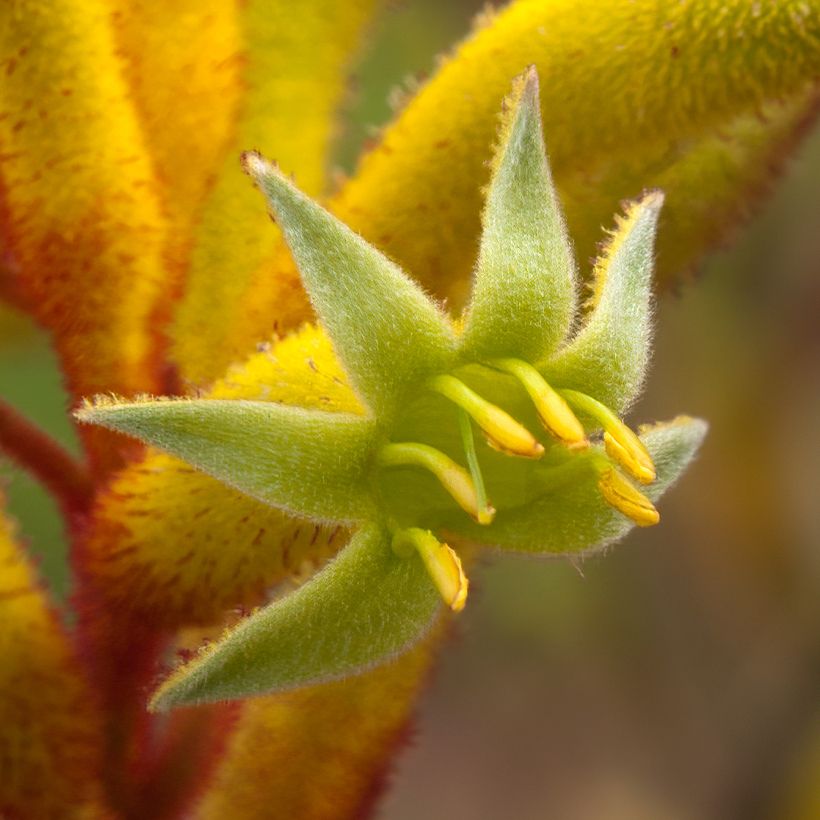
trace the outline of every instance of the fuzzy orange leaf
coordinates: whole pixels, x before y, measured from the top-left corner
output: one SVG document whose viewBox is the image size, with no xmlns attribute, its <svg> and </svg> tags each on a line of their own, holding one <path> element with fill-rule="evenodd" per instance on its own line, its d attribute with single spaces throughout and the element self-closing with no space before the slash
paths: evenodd
<svg viewBox="0 0 820 820">
<path fill-rule="evenodd" d="M 286 171 L 298 173 L 301 186 L 312 195 L 320 192 L 326 183 L 329 146 L 336 130 L 335 115 L 346 92 L 351 59 L 380 0 L 363 0 L 333 5 L 319 0 L 304 0 L 296 10 L 291 3 L 249 0 L 242 5 L 240 22 L 244 44 L 241 80 L 247 89 L 240 103 L 238 122 L 194 236 L 185 295 L 171 332 L 173 356 L 184 378 L 196 384 L 204 384 L 221 374 L 231 361 L 218 353 L 222 332 L 223 305 L 236 303 L 262 261 L 269 256 L 277 240 L 257 195 L 240 168 L 239 153 L 253 148 L 275 157 Z M 263 339 L 274 329 L 275 314 L 269 315 Z"/>
<path fill-rule="evenodd" d="M 459 303 L 465 296 L 477 248 L 481 195 L 497 124 L 496 109 L 511 80 L 529 64 L 536 64 L 541 78 L 544 131 L 553 172 L 566 208 L 571 235 L 582 259 L 592 256 L 604 225 L 620 200 L 638 195 L 646 185 L 664 184 L 671 225 L 662 231 L 664 245 L 659 262 L 659 277 L 668 284 L 690 267 L 749 211 L 754 197 L 770 181 L 786 147 L 802 133 L 812 108 L 805 98 L 820 72 L 820 4 L 790 0 L 770 5 L 737 1 L 657 5 L 653 0 L 624 3 L 593 0 L 518 0 L 494 17 L 487 17 L 397 118 L 330 206 L 342 219 L 400 263 L 433 292 Z M 259 271 L 243 302 L 236 306 L 215 366 L 235 358 L 262 336 L 271 318 L 285 303 L 294 322 L 310 315 L 305 299 L 300 300 L 296 270 L 282 247 Z M 774 100 L 791 101 L 779 114 Z M 704 179 L 706 164 L 719 173 Z M 802 100 L 803 115 L 793 114 Z M 756 129 L 750 124 L 763 111 Z"/>
<path fill-rule="evenodd" d="M 111 31 L 107 5 L 99 0 L 56 0 L 46 4 L 32 0 L 11 0 L 0 7 L 0 61 L 3 77 L 0 92 L 0 238 L 19 291 L 38 320 L 52 331 L 72 392 L 78 396 L 108 389 L 127 394 L 158 387 L 148 318 L 163 282 L 162 249 L 165 229 L 157 195 L 156 179 L 122 73 Z"/>
<path fill-rule="evenodd" d="M 241 75 L 243 55 L 243 33 L 241 27 L 241 4 L 236 0 L 169 0 L 159 3 L 148 0 L 114 0 L 110 3 L 113 33 L 121 55 L 124 73 L 157 175 L 163 204 L 174 223 L 173 241 L 187 243 L 201 204 L 235 136 L 235 124 L 244 88 Z"/>
<path fill-rule="evenodd" d="M 70 644 L 15 536 L 12 525 L 0 513 L 0 703 L 0 817 L 43 818 L 74 817 L 91 819 L 104 817 L 98 783 L 102 737 L 98 717 Z"/>
</svg>

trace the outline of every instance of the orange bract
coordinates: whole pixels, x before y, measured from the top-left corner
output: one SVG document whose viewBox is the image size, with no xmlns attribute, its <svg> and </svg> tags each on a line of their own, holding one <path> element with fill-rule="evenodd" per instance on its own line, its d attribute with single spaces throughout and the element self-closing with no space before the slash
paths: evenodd
<svg viewBox="0 0 820 820">
<path fill-rule="evenodd" d="M 98 778 L 102 739 L 100 722 L 86 682 L 83 678 L 69 641 L 15 538 L 12 526 L 0 511 L 0 699 L 0 815 L 12 817 L 58 817 L 73 812 L 72 817 L 102 818 L 100 783 Z"/>
<path fill-rule="evenodd" d="M 18 0 L 3 7 L 0 41 L 3 81 L 0 85 L 0 137 L 3 244 L 24 299 L 40 322 L 52 331 L 74 396 L 110 389 L 128 394 L 159 387 L 149 316 L 165 277 L 162 254 L 166 226 L 160 212 L 155 173 L 128 93 L 109 25 L 105 3 L 94 0 L 56 0 L 52 3 Z"/>
</svg>

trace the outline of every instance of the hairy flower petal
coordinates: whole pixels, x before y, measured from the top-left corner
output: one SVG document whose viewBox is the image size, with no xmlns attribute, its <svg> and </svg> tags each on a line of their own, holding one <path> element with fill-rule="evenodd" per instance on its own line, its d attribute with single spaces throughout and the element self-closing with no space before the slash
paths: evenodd
<svg viewBox="0 0 820 820">
<path fill-rule="evenodd" d="M 664 197 L 655 190 L 627 206 L 624 216 L 619 217 L 593 273 L 590 313 L 575 338 L 552 358 L 542 364 L 540 369 L 548 381 L 586 393 L 621 413 L 635 398 L 642 386 L 649 359 L 651 340 L 651 306 L 654 241 L 658 219 Z"/>
<path fill-rule="evenodd" d="M 389 417 L 406 402 L 409 391 L 417 390 L 422 379 L 455 364 L 455 337 L 450 323 L 442 311 L 398 267 L 297 188 L 276 168 L 252 153 L 244 158 L 248 171 L 265 196 L 300 269 L 302 280 L 322 324 L 327 331 L 352 383 L 370 409 L 381 417 Z"/>
<path fill-rule="evenodd" d="M 391 548 L 391 536 L 378 524 L 365 524 L 330 563 L 296 591 L 254 613 L 201 652 L 197 658 L 176 671 L 158 688 L 150 708 L 162 711 L 177 706 L 248 697 L 344 677 L 368 669 L 404 651 L 429 630 L 442 602 L 419 556 L 399 557 Z"/>
<path fill-rule="evenodd" d="M 345 543 L 346 531 L 337 527 L 323 527 L 296 519 L 236 491 L 164 453 L 149 451 L 145 458 L 122 469 L 100 493 L 77 559 L 79 572 L 107 599 L 110 611 L 148 617 L 160 627 L 217 623 L 228 607 L 257 605 L 265 589 L 309 564 L 323 561 Z M 362 411 L 346 380 L 324 332 L 308 325 L 296 333 L 259 351 L 215 385 L 210 394 L 213 398 L 284 402 L 301 406 L 353 413 Z"/>
<path fill-rule="evenodd" d="M 483 217 L 483 230 L 473 292 L 461 341 L 462 348 L 470 357 L 508 356 L 537 361 L 546 357 L 566 336 L 575 313 L 575 263 L 547 162 L 541 129 L 538 74 L 531 68 L 518 83 L 518 89 L 506 103 L 511 109 L 501 135 Z"/>
<path fill-rule="evenodd" d="M 134 437 L 178 457 L 229 486 L 288 513 L 327 523 L 351 522 L 367 517 L 372 511 L 365 474 L 367 449 L 375 433 L 373 422 L 359 415 L 326 412 L 268 402 L 204 399 L 147 399 L 136 402 L 122 403 L 104 401 L 86 405 L 74 414 L 83 422 L 96 424 Z"/>
</svg>

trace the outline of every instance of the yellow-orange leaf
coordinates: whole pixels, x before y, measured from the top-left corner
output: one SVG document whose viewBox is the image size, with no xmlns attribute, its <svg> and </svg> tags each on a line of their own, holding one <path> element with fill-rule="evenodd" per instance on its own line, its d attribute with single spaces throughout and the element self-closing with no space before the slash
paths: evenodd
<svg viewBox="0 0 820 820">
<path fill-rule="evenodd" d="M 233 137 L 243 87 L 241 82 L 242 38 L 239 0 L 162 0 L 113 0 L 109 3 L 114 34 L 121 53 L 124 71 L 157 175 L 164 206 L 175 223 L 171 241 L 187 243 L 202 200 L 211 185 Z"/>
<path fill-rule="evenodd" d="M 247 702 L 214 783 L 194 816 L 199 820 L 219 820 L 228 816 L 237 820 L 261 820 L 272 816 L 305 820 L 350 820 L 368 815 L 366 811 L 379 794 L 393 754 L 405 735 L 420 688 L 424 683 L 444 631 L 441 626 L 424 642 L 395 661 L 358 677 Z"/>
<path fill-rule="evenodd" d="M 257 195 L 240 168 L 239 155 L 243 150 L 256 149 L 276 159 L 282 168 L 299 175 L 301 188 L 314 195 L 323 189 L 326 177 L 328 148 L 335 131 L 335 113 L 345 93 L 350 60 L 380 0 L 361 0 L 330 4 L 321 0 L 304 0 L 296 6 L 286 1 L 250 0 L 242 4 L 241 25 L 244 43 L 242 81 L 246 89 L 240 104 L 238 124 L 195 233 L 184 299 L 171 332 L 173 356 L 184 378 L 203 385 L 222 373 L 232 359 L 224 355 L 219 343 L 223 337 L 222 317 L 225 305 L 236 304 L 254 272 L 269 255 L 277 239 Z M 267 337 L 273 328 L 273 314 L 261 338 Z"/>
<path fill-rule="evenodd" d="M 339 529 L 323 528 L 290 517 L 228 487 L 168 455 L 151 450 L 144 460 L 120 471 L 98 500 L 90 530 L 82 549 L 81 568 L 117 612 L 149 613 L 153 624 L 167 627 L 218 622 L 227 607 L 257 604 L 266 588 L 296 571 L 306 561 L 320 561 L 344 545 L 347 533 Z M 308 325 L 299 332 L 254 355 L 244 366 L 235 368 L 211 390 L 210 397 L 276 401 L 331 410 L 358 412 L 362 409 L 348 385 L 325 334 Z"/>
<path fill-rule="evenodd" d="M 637 196 L 646 185 L 666 184 L 668 209 L 676 217 L 661 232 L 664 244 L 658 276 L 669 282 L 694 262 L 749 209 L 750 191 L 770 176 L 772 161 L 801 130 L 798 116 L 774 114 L 750 135 L 749 123 L 761 111 L 773 112 L 774 100 L 803 100 L 820 72 L 820 4 L 814 0 L 784 0 L 775 4 L 725 0 L 696 3 L 619 2 L 615 0 L 518 0 L 478 29 L 408 105 L 330 206 L 340 217 L 398 261 L 430 289 L 459 303 L 466 293 L 475 256 L 482 199 L 497 121 L 496 111 L 512 80 L 529 64 L 536 64 L 540 75 L 544 131 L 553 172 L 567 210 L 570 231 L 582 259 L 592 256 L 601 228 L 622 199 Z M 283 300 L 300 321 L 308 307 L 298 301 L 295 269 L 282 249 L 262 267 L 226 334 L 234 357 L 258 339 Z M 707 164 L 715 176 L 703 176 Z"/>
<path fill-rule="evenodd" d="M 105 390 L 126 394 L 158 387 L 148 319 L 163 281 L 162 254 L 164 227 L 156 194 L 156 180 L 123 77 L 109 23 L 108 8 L 104 0 L 9 0 L 0 5 L 0 241 L 23 296 L 38 320 L 52 331 L 73 393 L 78 396 Z"/>
<path fill-rule="evenodd" d="M 14 536 L 12 525 L 0 513 L 0 686 L 0 816 L 14 818 L 104 818 L 97 779 L 102 739 L 97 715 L 65 633 Z"/>
</svg>

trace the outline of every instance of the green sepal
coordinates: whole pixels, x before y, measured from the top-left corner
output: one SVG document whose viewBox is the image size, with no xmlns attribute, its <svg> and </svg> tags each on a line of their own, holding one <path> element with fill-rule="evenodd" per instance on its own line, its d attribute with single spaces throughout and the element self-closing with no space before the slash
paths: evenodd
<svg viewBox="0 0 820 820">
<path fill-rule="evenodd" d="M 664 195 L 653 190 L 628 207 L 626 214 L 618 222 L 596 267 L 593 283 L 592 311 L 575 338 L 553 358 L 538 367 L 550 383 L 588 394 L 621 415 L 640 391 L 648 365 L 651 342 L 651 292 L 655 233 Z"/>
<path fill-rule="evenodd" d="M 561 467 L 545 465 L 543 477 L 544 493 L 518 509 L 500 510 L 490 527 L 481 527 L 468 523 L 458 526 L 458 532 L 483 545 L 507 551 L 535 554 L 582 554 L 598 550 L 623 537 L 634 526 L 633 522 L 607 504 L 597 486 L 598 475 L 591 462 L 598 454 L 575 454 Z M 695 455 L 706 433 L 707 425 L 701 420 L 682 417 L 671 422 L 657 425 L 646 430 L 640 437 L 649 450 L 657 470 L 656 482 L 639 488 L 654 502 L 677 480 Z"/>
<path fill-rule="evenodd" d="M 466 353 L 475 359 L 503 356 L 539 362 L 550 354 L 567 333 L 574 315 L 576 303 L 574 257 L 548 165 L 542 133 L 537 72 L 533 66 L 519 81 L 518 97 L 509 126 L 502 134 L 483 215 L 483 229 L 471 303 L 467 314 L 462 344 Z"/>
<path fill-rule="evenodd" d="M 256 696 L 353 675 L 388 660 L 410 647 L 430 629 L 442 601 L 417 553 L 401 558 L 392 550 L 390 533 L 377 524 L 364 525 L 337 557 L 298 590 L 253 614 L 164 682 L 151 700 L 150 708 L 158 712 L 179 706 Z"/>
<path fill-rule="evenodd" d="M 321 322 L 327 331 L 355 389 L 366 404 L 381 418 L 391 415 L 427 375 L 449 369 L 454 361 L 456 341 L 449 318 L 398 267 L 344 224 L 300 191 L 276 168 L 255 154 L 246 154 L 244 160 L 246 168 L 266 197 L 297 264 L 305 287 Z"/>
<path fill-rule="evenodd" d="M 367 460 L 375 432 L 374 422 L 362 416 L 305 409 L 275 403 L 235 400 L 177 400 L 159 399 L 125 403 L 104 401 L 84 407 L 75 413 L 79 421 L 99 425 L 134 437 L 178 457 L 224 483 L 263 502 L 299 516 L 321 521 L 352 522 L 372 516 L 373 505 L 366 481 Z"/>
</svg>

